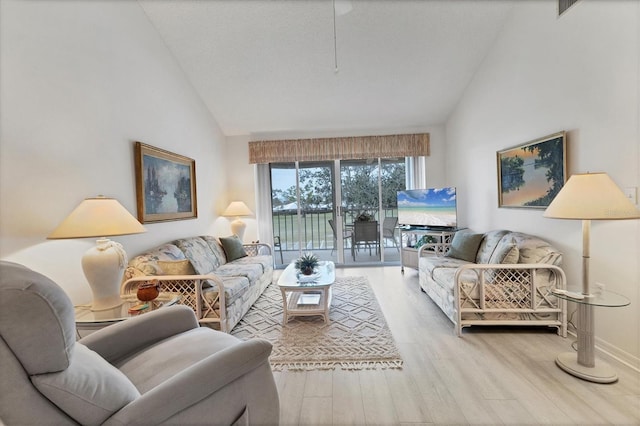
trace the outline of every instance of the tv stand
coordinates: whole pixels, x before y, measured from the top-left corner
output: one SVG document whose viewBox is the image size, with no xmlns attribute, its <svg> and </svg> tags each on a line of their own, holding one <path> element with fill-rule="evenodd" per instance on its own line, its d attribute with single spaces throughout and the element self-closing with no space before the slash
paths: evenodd
<svg viewBox="0 0 640 426">
<path fill-rule="evenodd" d="M 427 250 L 437 256 L 443 256 L 449 248 L 454 235 L 459 228 L 448 228 L 442 227 L 438 229 L 431 228 L 407 227 L 400 229 L 401 242 L 400 246 L 401 268 L 401 273 L 404 273 L 404 266 L 418 269 L 419 258 L 418 257 L 418 241 L 424 236 L 430 237 L 431 242 L 427 242 Z"/>
</svg>

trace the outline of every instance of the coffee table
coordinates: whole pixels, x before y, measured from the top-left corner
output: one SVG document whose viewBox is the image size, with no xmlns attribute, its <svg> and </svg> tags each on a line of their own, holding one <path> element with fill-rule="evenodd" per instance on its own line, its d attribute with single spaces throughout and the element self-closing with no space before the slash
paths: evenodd
<svg viewBox="0 0 640 426">
<path fill-rule="evenodd" d="M 289 264 L 285 269 L 278 280 L 278 285 L 281 291 L 283 300 L 283 324 L 286 324 L 291 317 L 298 316 L 312 316 L 319 315 L 323 317 L 325 323 L 329 323 L 329 312 L 331 301 L 331 287 L 335 280 L 335 266 L 333 262 L 329 261 L 322 261 L 317 268 L 315 274 L 310 278 L 299 274 L 293 263 Z"/>
</svg>

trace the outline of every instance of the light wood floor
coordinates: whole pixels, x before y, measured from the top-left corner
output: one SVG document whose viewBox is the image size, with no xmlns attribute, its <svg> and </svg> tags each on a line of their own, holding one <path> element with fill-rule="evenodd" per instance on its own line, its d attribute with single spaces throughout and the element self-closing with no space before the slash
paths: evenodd
<svg viewBox="0 0 640 426">
<path fill-rule="evenodd" d="M 280 395 L 282 425 L 318 425 L 441 424 L 522 425 L 551 424 L 557 425 L 640 424 L 640 374 L 622 365 L 613 364 L 621 377 L 617 383 L 608 385 L 590 383 L 569 375 L 555 366 L 554 359 L 558 353 L 571 350 L 572 337 L 565 339 L 546 329 L 473 327 L 465 330 L 462 338 L 455 337 L 451 323 L 419 288 L 416 270 L 408 269 L 402 277 L 399 267 L 339 268 L 337 275 L 365 275 L 373 287 L 404 361 L 404 368 L 400 370 L 274 372 Z"/>
</svg>

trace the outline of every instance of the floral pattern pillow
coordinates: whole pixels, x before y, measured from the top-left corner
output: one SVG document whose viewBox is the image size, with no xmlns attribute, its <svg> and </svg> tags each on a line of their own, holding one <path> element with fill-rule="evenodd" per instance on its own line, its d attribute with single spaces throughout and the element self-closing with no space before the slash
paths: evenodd
<svg viewBox="0 0 640 426">
<path fill-rule="evenodd" d="M 203 275 L 209 274 L 217 269 L 218 265 L 216 264 L 215 257 L 211 249 L 205 240 L 199 237 L 192 237 L 194 238 L 180 239 L 173 242 L 177 247 L 183 251 L 185 257 L 189 259 L 194 269 L 198 274 Z"/>
</svg>

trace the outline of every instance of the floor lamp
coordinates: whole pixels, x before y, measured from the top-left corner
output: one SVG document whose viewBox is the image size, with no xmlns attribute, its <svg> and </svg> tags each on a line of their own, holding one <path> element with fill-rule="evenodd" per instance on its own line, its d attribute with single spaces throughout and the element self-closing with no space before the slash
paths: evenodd
<svg viewBox="0 0 640 426">
<path fill-rule="evenodd" d="M 233 201 L 227 208 L 223 213 L 223 216 L 228 217 L 235 217 L 235 220 L 231 222 L 231 229 L 232 233 L 238 236 L 241 241 L 243 241 L 244 231 L 245 233 L 246 226 L 245 222 L 241 220 L 241 216 L 250 216 L 254 214 L 247 206 L 244 202 L 240 201 Z"/>
<path fill-rule="evenodd" d="M 578 305 L 578 323 L 577 327 L 578 345 L 577 354 L 572 352 L 560 354 L 556 360 L 556 364 L 568 373 L 586 380 L 599 383 L 610 383 L 617 380 L 617 374 L 610 366 L 602 362 L 595 363 L 595 345 L 593 308 L 596 303 L 596 296 L 591 293 L 589 284 L 590 234 L 591 220 L 615 220 L 640 218 L 640 212 L 630 201 L 606 173 L 573 174 L 542 215 L 549 218 L 582 220 L 583 247 L 582 264 L 582 294 L 575 300 Z"/>
<path fill-rule="evenodd" d="M 141 233 L 147 231 L 116 199 L 99 196 L 95 198 L 88 198 L 81 202 L 48 237 L 48 239 L 69 239 L 97 237 L 96 244 L 85 253 L 82 259 L 82 267 L 93 294 L 91 309 L 95 311 L 110 309 L 123 304 L 120 295 L 120 287 L 127 261 L 127 257 L 122 245 L 105 237 Z"/>
</svg>

